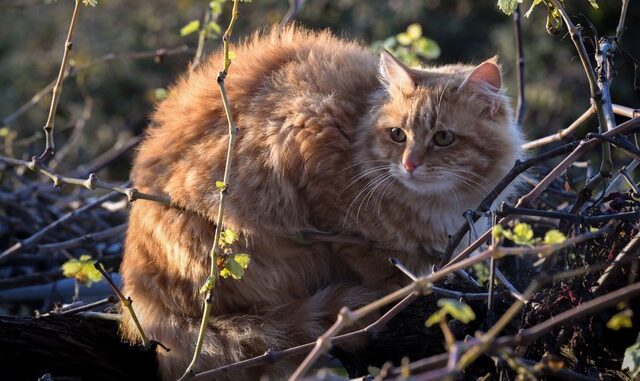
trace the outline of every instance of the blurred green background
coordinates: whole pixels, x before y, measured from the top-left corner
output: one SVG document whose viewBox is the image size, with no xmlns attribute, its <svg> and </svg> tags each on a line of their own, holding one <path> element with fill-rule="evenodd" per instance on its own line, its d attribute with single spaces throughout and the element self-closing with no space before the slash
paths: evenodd
<svg viewBox="0 0 640 381">
<path fill-rule="evenodd" d="M 441 50 L 438 58 L 424 61 L 426 65 L 460 62 L 478 63 L 498 53 L 504 69 L 504 80 L 510 94 L 515 94 L 515 50 L 512 18 L 501 13 L 493 0 L 308 0 L 295 18 L 300 24 L 314 29 L 329 28 L 337 34 L 356 39 L 367 45 L 395 36 L 414 23 L 421 25 L 423 34 L 436 42 Z M 56 142 L 59 148 L 70 139 L 79 119 L 90 109 L 90 115 L 59 169 L 64 173 L 106 151 L 116 143 L 142 132 L 159 94 L 187 68 L 194 54 L 190 52 L 165 57 L 161 61 L 150 58 L 113 60 L 87 69 L 65 83 L 56 122 Z M 56 77 L 73 5 L 73 0 L 0 0 L 0 118 L 5 119 Z M 196 48 L 197 33 L 182 37 L 179 30 L 191 21 L 202 17 L 209 0 L 157 0 L 149 1 L 99 0 L 97 7 L 82 7 L 72 50 L 72 63 L 77 66 L 111 53 L 141 52 L 186 45 Z M 590 106 L 587 81 L 568 34 L 548 35 L 544 28 L 546 13 L 544 7 L 538 7 L 529 18 L 523 19 L 526 78 L 527 111 L 523 126 L 528 138 L 535 138 L 564 127 Z M 27 158 L 42 151 L 43 143 L 41 129 L 46 119 L 50 97 L 46 95 L 37 105 L 0 129 L 0 144 L 3 154 Z M 592 9 L 587 0 L 569 0 L 565 3 L 570 14 L 583 25 L 588 49 L 592 55 L 594 34 L 588 20 L 601 35 L 614 33 L 622 1 L 599 0 L 600 9 Z M 236 27 L 235 39 L 280 21 L 289 7 L 288 0 L 254 0 L 240 5 L 240 17 Z M 617 75 L 612 88 L 614 102 L 636 108 L 640 106 L 640 98 L 633 88 L 634 66 L 620 54 L 614 62 Z M 640 57 L 640 5 L 631 1 L 622 45 L 630 54 Z M 113 164 L 103 177 L 127 179 L 130 155 Z M 226 1 L 218 23 L 226 26 L 231 3 Z M 206 51 L 218 48 L 218 40 L 208 40 Z M 523 10 L 527 11 L 530 1 L 525 0 Z"/>
</svg>

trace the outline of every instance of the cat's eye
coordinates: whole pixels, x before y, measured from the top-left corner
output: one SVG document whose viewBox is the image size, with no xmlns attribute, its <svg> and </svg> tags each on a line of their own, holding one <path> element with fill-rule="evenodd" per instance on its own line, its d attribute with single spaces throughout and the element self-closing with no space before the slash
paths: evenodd
<svg viewBox="0 0 640 381">
<path fill-rule="evenodd" d="M 444 130 L 436 132 L 433 138 L 435 144 L 442 147 L 447 146 L 453 143 L 455 139 L 455 135 L 453 132 L 445 130 Z"/>
<path fill-rule="evenodd" d="M 406 141 L 406 135 L 404 131 L 402 129 L 398 128 L 391 128 L 389 131 L 391 139 L 396 142 L 401 143 Z"/>
</svg>

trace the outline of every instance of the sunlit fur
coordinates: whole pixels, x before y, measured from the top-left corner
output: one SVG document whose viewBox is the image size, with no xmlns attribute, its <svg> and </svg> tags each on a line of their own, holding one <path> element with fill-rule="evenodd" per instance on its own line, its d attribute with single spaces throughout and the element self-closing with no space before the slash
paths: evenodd
<svg viewBox="0 0 640 381">
<path fill-rule="evenodd" d="M 252 260 L 242 281 L 224 279 L 216 288 L 212 317 L 198 370 L 209 369 L 263 353 L 268 348 L 281 349 L 313 340 L 332 323 L 341 306 L 357 308 L 404 284 L 409 280 L 386 261 L 389 256 L 399 257 L 412 271 L 425 272 L 447 243 L 447 236 L 463 222 L 462 211 L 474 207 L 520 155 L 521 138 L 513 124 L 511 108 L 501 90 L 467 80 L 475 66 L 454 65 L 410 71 L 416 86 L 409 95 L 393 90 L 394 79 L 380 70 L 379 58 L 357 44 L 338 39 L 327 32 L 310 32 L 295 28 L 258 34 L 232 49 L 236 54 L 225 83 L 239 130 L 225 212 L 225 226 L 243 234 L 235 252 L 249 252 Z M 123 265 L 124 293 L 133 299 L 133 305 L 148 336 L 171 348 L 170 352 L 159 350 L 160 372 L 165 380 L 174 380 L 183 372 L 191 358 L 202 309 L 202 296 L 197 292 L 207 276 L 219 195 L 214 181 L 222 180 L 228 131 L 216 80 L 222 58 L 218 52 L 196 70 L 184 75 L 172 88 L 153 116 L 153 124 L 137 155 L 132 174 L 135 185 L 140 191 L 171 196 L 176 204 L 198 211 L 198 215 L 139 200 L 132 207 Z M 275 380 L 292 371 L 299 357 L 229 375 L 229 379 L 256 379 L 266 371 Z M 342 234 L 375 241 L 372 245 L 300 242 L 302 232 Z M 430 138 L 441 128 L 455 133 L 455 141 L 448 147 L 435 147 Z M 404 145 L 390 140 L 388 128 L 403 128 L 408 137 Z M 136 330 L 124 311 L 123 336 L 137 341 Z M 410 175 L 401 164 L 408 157 L 425 162 Z"/>
</svg>

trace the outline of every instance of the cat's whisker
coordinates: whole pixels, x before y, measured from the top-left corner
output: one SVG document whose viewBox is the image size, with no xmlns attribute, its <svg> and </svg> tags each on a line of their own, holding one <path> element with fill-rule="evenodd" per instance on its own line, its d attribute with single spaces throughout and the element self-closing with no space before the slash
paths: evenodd
<svg viewBox="0 0 640 381">
<path fill-rule="evenodd" d="M 377 181 L 388 175 L 388 174 L 384 173 L 380 175 L 378 175 L 368 182 L 353 199 L 350 204 L 346 211 L 344 220 L 343 221 L 343 228 L 346 224 L 346 221 L 348 217 L 351 210 L 351 209 L 360 197 L 360 196 L 366 192 L 367 192 L 370 187 L 375 186 L 376 182 Z M 356 217 L 356 223 L 357 221 L 357 215 Z"/>
<path fill-rule="evenodd" d="M 354 167 L 359 166 L 365 164 L 379 162 L 388 162 L 388 160 L 384 159 L 366 159 L 364 160 L 356 161 L 352 164 L 348 166 L 337 172 L 337 174 L 340 174 Z"/>
<path fill-rule="evenodd" d="M 484 194 L 489 193 L 491 189 L 477 182 L 472 179 L 465 177 L 455 173 L 449 173 L 448 175 L 452 177 L 462 183 L 468 187 L 472 190 L 483 193 Z"/>
<path fill-rule="evenodd" d="M 387 180 L 392 177 L 393 177 L 393 174 L 387 174 L 387 176 L 378 181 L 376 185 L 372 187 L 362 200 L 358 208 L 356 215 L 356 222 L 359 218 L 359 215 L 362 207 L 364 204 L 365 208 L 368 204 L 372 195 L 374 194 L 376 189 L 382 185 Z"/>
<path fill-rule="evenodd" d="M 342 193 L 343 192 L 351 186 L 358 182 L 360 180 L 376 172 L 382 171 L 390 168 L 390 165 L 386 165 L 380 166 L 367 169 L 357 175 L 354 176 L 354 179 L 350 180 L 345 186 L 342 190 Z"/>
<path fill-rule="evenodd" d="M 390 188 L 393 185 L 399 180 L 396 176 L 392 176 L 392 181 L 390 181 L 381 194 L 379 198 L 377 209 L 377 213 L 378 219 L 381 223 L 382 222 L 382 218 L 380 214 L 381 206 L 383 200 L 386 193 Z"/>
</svg>

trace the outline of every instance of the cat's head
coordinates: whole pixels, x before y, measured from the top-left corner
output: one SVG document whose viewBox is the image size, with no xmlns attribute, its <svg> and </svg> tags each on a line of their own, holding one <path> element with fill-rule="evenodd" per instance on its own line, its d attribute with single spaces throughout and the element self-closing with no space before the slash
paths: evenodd
<svg viewBox="0 0 640 381">
<path fill-rule="evenodd" d="M 380 79 L 384 89 L 377 94 L 376 105 L 371 112 L 365 144 L 369 163 L 366 167 L 388 167 L 388 171 L 398 183 L 418 194 L 430 194 L 450 192 L 479 195 L 488 193 L 499 180 L 521 156 L 522 137 L 513 121 L 512 109 L 502 89 L 500 68 L 495 58 L 486 61 L 477 66 L 455 65 L 418 69 L 408 68 L 387 52 L 383 52 L 380 61 Z"/>
</svg>

